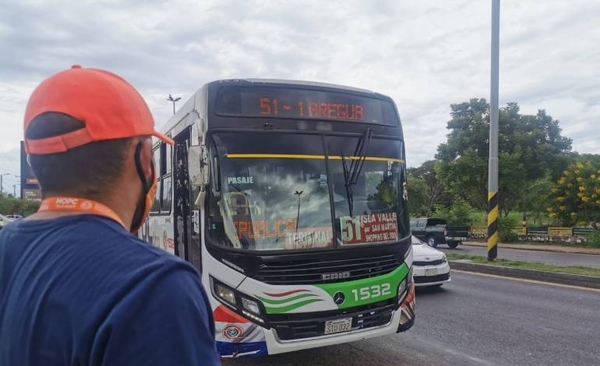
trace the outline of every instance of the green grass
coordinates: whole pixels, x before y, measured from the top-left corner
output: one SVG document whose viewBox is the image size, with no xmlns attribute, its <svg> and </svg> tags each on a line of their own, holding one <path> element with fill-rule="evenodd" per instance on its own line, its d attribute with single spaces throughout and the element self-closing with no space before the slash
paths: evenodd
<svg viewBox="0 0 600 366">
<path fill-rule="evenodd" d="M 493 265 L 504 266 L 541 271 L 550 272 L 600 277 L 600 268 L 593 268 L 578 266 L 569 266 L 567 267 L 557 266 L 541 263 L 518 261 L 503 259 L 499 259 L 494 262 L 488 262 L 486 257 L 451 253 L 446 253 L 448 260 L 470 260 L 474 263 Z"/>
</svg>

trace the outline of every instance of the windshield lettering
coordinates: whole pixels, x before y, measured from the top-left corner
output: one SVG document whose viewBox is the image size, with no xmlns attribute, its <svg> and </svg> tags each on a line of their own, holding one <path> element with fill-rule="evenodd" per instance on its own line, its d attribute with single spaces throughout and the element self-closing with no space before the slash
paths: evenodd
<svg viewBox="0 0 600 366">
<path fill-rule="evenodd" d="M 382 242 L 398 241 L 398 230 L 396 213 L 382 213 L 380 214 L 362 215 L 354 217 L 344 216 L 340 218 L 340 226 L 342 230 L 342 241 L 344 245 L 360 244 Z"/>
<path fill-rule="evenodd" d="M 287 233 L 295 230 L 296 219 L 285 219 L 283 220 L 276 220 L 272 222 L 265 220 L 243 221 L 234 221 L 234 225 L 239 239 L 247 238 L 252 239 L 279 238 L 285 237 Z"/>
<path fill-rule="evenodd" d="M 251 177 L 228 177 L 227 179 L 227 183 L 231 185 L 232 184 L 254 184 L 254 177 L 250 176 Z"/>
</svg>

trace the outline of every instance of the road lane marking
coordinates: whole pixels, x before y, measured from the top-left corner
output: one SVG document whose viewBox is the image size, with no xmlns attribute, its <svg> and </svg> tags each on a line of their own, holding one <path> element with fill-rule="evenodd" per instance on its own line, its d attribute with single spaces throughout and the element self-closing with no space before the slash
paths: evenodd
<svg viewBox="0 0 600 366">
<path fill-rule="evenodd" d="M 547 285 L 566 288 L 596 292 L 600 293 L 600 289 L 576 286 L 572 285 L 560 284 L 551 282 L 547 282 L 520 278 L 505 276 L 488 274 L 484 273 L 475 272 L 459 270 L 451 269 L 452 272 L 456 272 L 460 273 L 477 275 L 482 276 L 501 279 L 508 279 L 516 281 L 526 282 L 530 283 Z"/>
<path fill-rule="evenodd" d="M 412 335 L 413 339 L 425 346 L 425 349 L 432 348 L 436 348 L 438 352 L 450 354 L 459 358 L 464 358 L 478 364 L 488 366 L 493 366 L 497 364 L 469 354 L 465 353 L 458 349 L 453 345 L 448 346 L 445 344 L 430 338 L 424 338 L 418 335 Z"/>
</svg>

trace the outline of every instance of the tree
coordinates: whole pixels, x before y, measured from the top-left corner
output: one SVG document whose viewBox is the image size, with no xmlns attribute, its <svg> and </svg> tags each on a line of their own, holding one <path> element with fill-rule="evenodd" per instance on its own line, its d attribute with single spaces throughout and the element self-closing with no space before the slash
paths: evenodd
<svg viewBox="0 0 600 366">
<path fill-rule="evenodd" d="M 7 215 L 10 214 L 18 214 L 23 216 L 27 216 L 35 212 L 39 207 L 39 202 L 32 201 L 21 199 L 16 198 L 11 195 L 9 196 L 0 193 L 0 213 Z"/>
<path fill-rule="evenodd" d="M 590 225 L 596 229 L 600 229 L 600 161 L 578 161 L 569 166 L 563 173 L 551 190 L 548 211 L 551 218 L 558 219 L 562 224 L 567 226 L 584 225 Z"/>
<path fill-rule="evenodd" d="M 445 207 L 450 205 L 452 201 L 452 196 L 448 193 L 443 184 L 438 177 L 437 168 L 436 168 L 439 163 L 435 160 L 430 160 L 425 162 L 419 168 L 410 168 L 407 170 L 409 177 L 419 178 L 425 185 L 425 189 L 424 200 L 422 204 L 421 215 L 430 216 L 433 212 L 437 204 Z"/>
<path fill-rule="evenodd" d="M 408 191 L 408 207 L 410 215 L 414 217 L 419 216 L 425 215 L 425 209 L 427 198 L 427 186 L 425 180 L 422 179 L 409 174 L 407 187 Z"/>
<path fill-rule="evenodd" d="M 521 115 L 518 103 L 509 103 L 501 109 L 499 117 L 499 187 L 498 194 L 500 210 L 505 216 L 523 202 L 523 193 L 531 183 L 548 175 L 557 178 L 567 165 L 569 157 L 566 153 L 571 150 L 571 140 L 562 136 L 558 121 L 554 120 L 541 109 L 536 115 Z M 449 132 L 447 142 L 439 146 L 436 157 L 440 162 L 438 173 L 439 178 L 454 196 L 463 198 L 473 207 L 482 210 L 487 209 L 488 193 L 489 128 L 490 110 L 485 99 L 472 99 L 468 102 L 451 105 L 451 119 L 447 125 Z"/>
<path fill-rule="evenodd" d="M 549 174 L 547 176 L 539 179 L 528 185 L 526 189 L 522 192 L 523 198 L 522 206 L 521 208 L 525 213 L 530 212 L 531 214 L 527 219 L 528 223 L 533 223 L 530 225 L 535 225 L 542 220 L 542 213 L 545 213 L 548 205 L 549 195 L 554 184 Z"/>
</svg>

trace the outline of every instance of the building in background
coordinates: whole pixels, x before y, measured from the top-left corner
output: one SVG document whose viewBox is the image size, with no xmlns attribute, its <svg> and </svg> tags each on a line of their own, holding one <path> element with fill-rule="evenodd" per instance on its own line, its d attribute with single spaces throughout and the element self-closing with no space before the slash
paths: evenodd
<svg viewBox="0 0 600 366">
<path fill-rule="evenodd" d="M 41 191 L 39 186 L 38 181 L 32 169 L 29 165 L 27 161 L 27 155 L 25 149 L 24 141 L 21 141 L 21 157 L 20 161 L 21 169 L 21 185 L 21 198 L 29 200 L 41 201 Z"/>
</svg>

